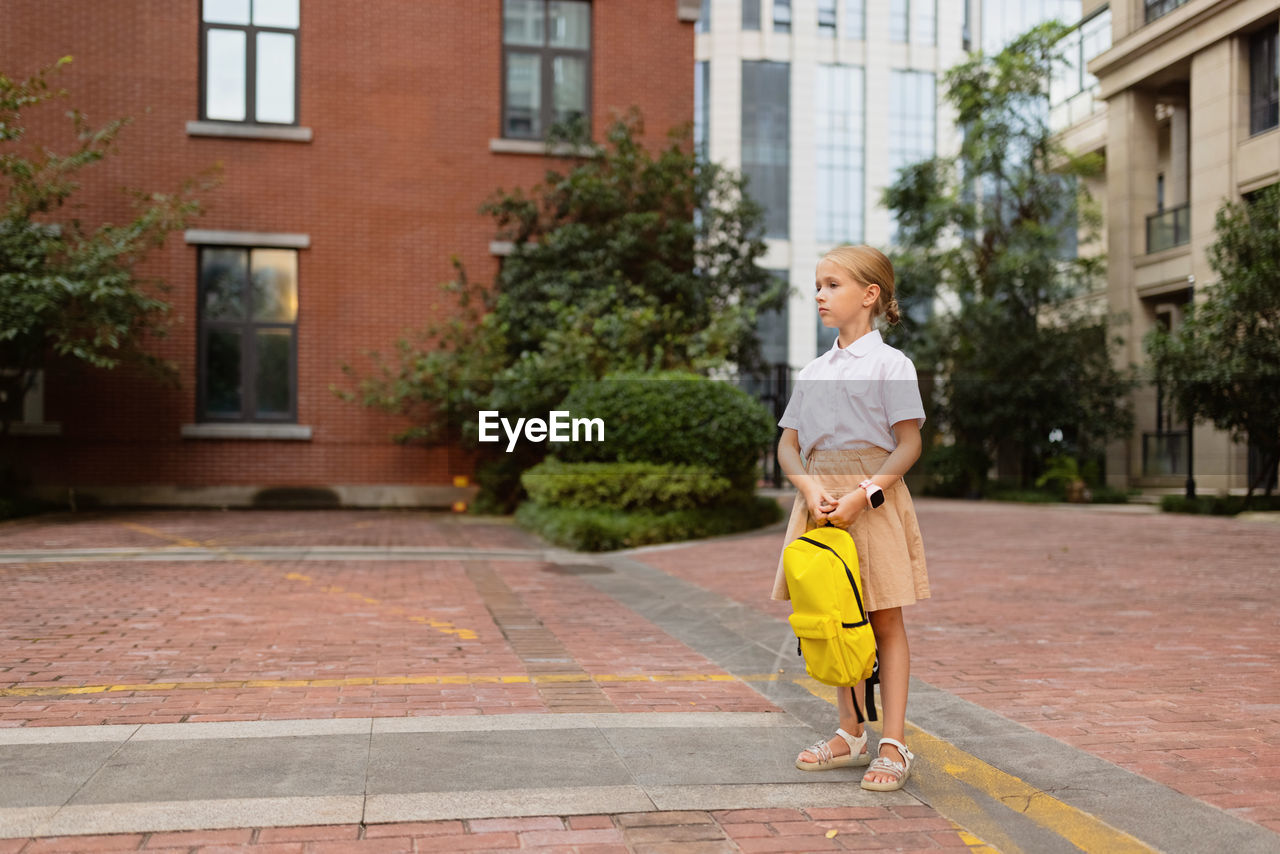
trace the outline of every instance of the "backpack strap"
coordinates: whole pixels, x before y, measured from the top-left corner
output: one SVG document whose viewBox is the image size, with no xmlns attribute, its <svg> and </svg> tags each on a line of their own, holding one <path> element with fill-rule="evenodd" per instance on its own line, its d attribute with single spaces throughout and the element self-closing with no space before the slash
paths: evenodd
<svg viewBox="0 0 1280 854">
<path fill-rule="evenodd" d="M 854 703 L 855 712 L 859 723 L 878 720 L 874 696 L 875 690 L 875 685 L 879 683 L 879 664 L 877 655 L 871 676 L 864 681 L 864 691 L 867 713 L 865 719 L 860 706 L 857 704 L 856 685 L 850 688 Z"/>
</svg>

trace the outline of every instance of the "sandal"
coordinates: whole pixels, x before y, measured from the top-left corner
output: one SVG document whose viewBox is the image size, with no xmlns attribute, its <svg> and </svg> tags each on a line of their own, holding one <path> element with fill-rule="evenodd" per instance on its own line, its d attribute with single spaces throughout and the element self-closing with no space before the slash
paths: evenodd
<svg viewBox="0 0 1280 854">
<path fill-rule="evenodd" d="M 914 756 L 902 742 L 892 738 L 882 737 L 879 744 L 890 744 L 897 748 L 905 761 L 899 762 L 883 757 L 877 757 L 870 765 L 861 783 L 863 789 L 873 791 L 897 791 L 903 787 L 909 775 Z M 886 782 L 872 782 L 867 780 L 866 776 L 877 773 L 891 775 L 895 778 Z"/>
<path fill-rule="evenodd" d="M 870 760 L 869 753 L 863 752 L 867 741 L 866 731 L 860 736 L 853 736 L 841 728 L 837 730 L 837 736 L 843 739 L 850 748 L 850 754 L 837 756 L 833 754 L 827 742 L 820 741 L 805 749 L 818 758 L 818 762 L 806 762 L 797 757 L 796 768 L 806 771 L 819 771 L 845 767 L 866 765 Z"/>
</svg>

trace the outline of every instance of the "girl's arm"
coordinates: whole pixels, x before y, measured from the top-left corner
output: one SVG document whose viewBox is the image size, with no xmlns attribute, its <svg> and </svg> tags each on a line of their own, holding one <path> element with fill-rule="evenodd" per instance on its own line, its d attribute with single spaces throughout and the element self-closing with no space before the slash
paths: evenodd
<svg viewBox="0 0 1280 854">
<path fill-rule="evenodd" d="M 806 502 L 810 513 L 818 523 L 827 522 L 827 515 L 836 505 L 834 498 L 826 493 L 817 479 L 807 474 L 802 462 L 797 430 L 785 427 L 777 449 L 777 458 L 781 468 Z"/>
<path fill-rule="evenodd" d="M 892 424 L 898 445 L 885 461 L 879 470 L 870 480 L 885 491 L 904 476 L 920 457 L 922 446 L 919 425 L 916 420 L 910 419 Z M 865 490 L 857 489 L 842 497 L 834 510 L 829 513 L 828 520 L 835 526 L 848 527 L 862 510 L 869 509 L 869 502 Z"/>
</svg>

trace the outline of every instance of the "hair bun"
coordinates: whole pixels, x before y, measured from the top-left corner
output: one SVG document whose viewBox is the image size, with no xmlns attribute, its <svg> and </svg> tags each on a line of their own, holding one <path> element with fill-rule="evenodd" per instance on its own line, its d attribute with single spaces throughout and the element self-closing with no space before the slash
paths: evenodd
<svg viewBox="0 0 1280 854">
<path fill-rule="evenodd" d="M 888 323 L 892 325 L 897 325 L 900 321 L 900 311 L 898 302 L 895 298 L 891 298 L 888 303 L 885 309 L 885 316 Z"/>
</svg>

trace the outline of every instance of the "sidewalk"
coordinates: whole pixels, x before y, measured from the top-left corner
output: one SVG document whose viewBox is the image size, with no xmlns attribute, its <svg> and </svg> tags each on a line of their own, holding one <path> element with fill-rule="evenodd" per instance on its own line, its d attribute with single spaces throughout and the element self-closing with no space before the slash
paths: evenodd
<svg viewBox="0 0 1280 854">
<path fill-rule="evenodd" d="M 1277 526 L 1237 521 L 1008 505 L 920 501 L 935 597 L 909 613 L 914 675 L 909 741 L 922 759 L 907 791 L 887 796 L 861 792 L 856 771 L 810 775 L 790 767 L 796 751 L 833 725 L 832 696 L 805 678 L 785 623 L 786 605 L 766 600 L 781 531 L 602 556 L 559 553 L 501 522 L 403 512 L 140 513 L 33 519 L 0 525 L 0 852 L 12 851 L 189 850 L 584 850 L 683 851 L 914 850 L 1200 850 L 1271 851 L 1280 843 L 1280 691 L 1270 673 L 1280 649 L 1265 592 L 1280 548 Z"/>
</svg>

